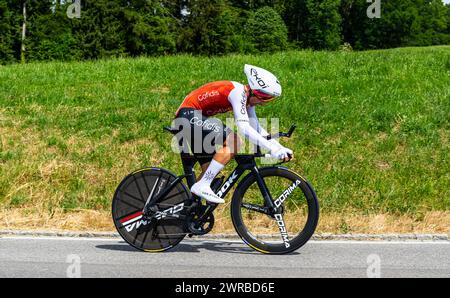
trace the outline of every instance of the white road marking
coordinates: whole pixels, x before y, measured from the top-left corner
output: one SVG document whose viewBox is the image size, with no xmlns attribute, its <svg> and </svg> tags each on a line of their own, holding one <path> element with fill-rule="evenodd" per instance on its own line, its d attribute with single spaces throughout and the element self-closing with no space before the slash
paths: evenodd
<svg viewBox="0 0 450 298">
<path fill-rule="evenodd" d="M 349 240 L 329 240 L 331 241 L 323 240 L 313 240 L 315 241 L 310 241 L 307 243 L 316 244 L 324 243 L 331 244 L 365 244 L 363 245 L 372 244 L 416 244 L 420 245 L 425 244 L 429 245 L 432 244 L 436 244 L 440 245 L 445 244 L 450 244 L 450 241 L 446 241 L 442 240 L 443 241 L 433 240 L 409 240 L 399 241 L 377 240 L 371 241 L 363 240 L 365 241 Z"/>
<path fill-rule="evenodd" d="M 120 238 L 103 238 L 73 237 L 41 237 L 23 236 L 25 237 L 17 236 L 6 236 L 4 237 L 0 237 L 0 241 L 4 239 L 7 240 L 49 240 L 70 241 L 112 241 L 110 242 L 124 241 Z"/>
<path fill-rule="evenodd" d="M 450 241 L 413 240 L 397 241 L 386 241 L 376 240 L 372 241 L 340 240 L 333 240 L 329 241 L 325 240 L 312 240 L 306 244 L 354 244 L 369 245 L 378 244 L 383 245 L 390 244 L 399 245 L 403 244 L 426 245 L 450 245 Z M 14 236 L 5 236 L 0 238 L 0 240 L 47 240 L 70 241 L 104 241 L 113 242 L 124 241 L 120 238 L 103 238 L 73 237 L 50 237 Z M 203 239 L 199 240 L 193 239 L 187 239 L 183 242 L 199 242 L 209 242 L 232 243 L 240 243 L 244 244 L 245 243 L 239 240 L 225 239 Z"/>
</svg>

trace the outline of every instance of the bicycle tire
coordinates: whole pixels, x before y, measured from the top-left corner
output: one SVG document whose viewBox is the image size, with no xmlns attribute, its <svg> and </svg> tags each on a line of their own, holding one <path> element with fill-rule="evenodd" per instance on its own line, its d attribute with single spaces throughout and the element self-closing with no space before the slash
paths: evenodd
<svg viewBox="0 0 450 298">
<path fill-rule="evenodd" d="M 121 237 L 130 245 L 141 251 L 150 252 L 162 252 L 174 247 L 184 239 L 186 235 L 185 221 L 175 218 L 169 217 L 160 219 L 157 223 L 156 230 L 152 229 L 139 234 L 139 228 L 150 223 L 142 219 L 144 206 L 145 206 L 150 197 L 154 198 L 160 193 L 178 177 L 165 169 L 153 168 L 146 168 L 134 172 L 123 179 L 114 194 L 112 205 L 112 216 L 116 228 Z M 184 184 L 180 182 L 175 187 L 170 193 L 160 200 L 157 206 L 162 209 L 166 209 L 172 207 L 182 204 L 188 206 L 191 201 L 191 196 L 189 191 Z M 162 236 L 155 237 L 151 236 L 155 233 Z"/>
<path fill-rule="evenodd" d="M 271 177 L 281 178 L 297 185 L 291 195 L 295 193 L 296 196 L 299 192 L 295 189 L 300 189 L 307 204 L 307 218 L 305 224 L 299 233 L 298 233 L 288 241 L 282 237 L 280 231 L 280 243 L 269 243 L 250 232 L 249 224 L 245 219 L 247 213 L 243 215 L 244 212 L 252 213 L 242 206 L 244 200 L 250 196 L 249 188 L 254 187 L 259 189 L 255 175 L 250 174 L 243 179 L 237 187 L 232 199 L 231 214 L 233 224 L 236 231 L 243 241 L 249 246 L 255 250 L 267 254 L 283 254 L 290 253 L 300 248 L 307 243 L 314 233 L 318 223 L 319 217 L 319 203 L 316 195 L 312 187 L 308 181 L 300 175 L 284 167 L 271 167 L 259 169 L 259 173 L 265 182 Z M 269 185 L 268 184 L 269 191 L 273 195 Z M 254 193 L 251 197 L 259 196 Z M 258 194 L 263 202 L 261 193 Z M 287 201 L 282 204 L 285 208 Z M 270 217 L 267 215 L 263 214 L 264 217 Z"/>
</svg>

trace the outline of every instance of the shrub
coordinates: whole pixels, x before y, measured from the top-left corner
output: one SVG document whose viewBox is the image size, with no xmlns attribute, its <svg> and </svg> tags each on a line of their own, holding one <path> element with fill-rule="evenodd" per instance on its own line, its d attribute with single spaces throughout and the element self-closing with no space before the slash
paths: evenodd
<svg viewBox="0 0 450 298">
<path fill-rule="evenodd" d="M 273 52 L 286 49 L 288 46 L 288 33 L 286 25 L 279 14 L 273 9 L 269 7 L 262 7 L 252 14 L 250 16 L 246 24 L 244 31 L 245 34 L 253 44 L 256 50 L 263 52 Z"/>
</svg>

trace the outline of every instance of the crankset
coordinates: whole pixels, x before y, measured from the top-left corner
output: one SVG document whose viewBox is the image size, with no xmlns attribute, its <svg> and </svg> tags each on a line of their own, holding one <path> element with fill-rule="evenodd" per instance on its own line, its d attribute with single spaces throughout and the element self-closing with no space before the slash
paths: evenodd
<svg viewBox="0 0 450 298">
<path fill-rule="evenodd" d="M 192 219 L 187 222 L 188 226 L 187 225 L 188 229 L 192 234 L 189 236 L 193 235 L 200 236 L 208 234 L 213 229 L 214 223 L 214 215 L 211 213 L 208 217 L 201 222 L 195 219 Z"/>
</svg>

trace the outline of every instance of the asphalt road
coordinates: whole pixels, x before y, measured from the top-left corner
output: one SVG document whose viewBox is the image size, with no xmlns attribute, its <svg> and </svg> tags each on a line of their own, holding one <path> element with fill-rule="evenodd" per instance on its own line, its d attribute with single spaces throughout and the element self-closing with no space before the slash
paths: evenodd
<svg viewBox="0 0 450 298">
<path fill-rule="evenodd" d="M 176 248 L 165 253 L 151 254 L 138 252 L 123 242 L 115 239 L 4 237 L 0 239 L 0 277 L 144 277 L 148 278 L 161 277 L 216 277 L 223 278 L 246 277 L 375 277 L 450 277 L 450 242 L 394 242 L 312 241 L 295 253 L 282 256 L 269 256 L 255 252 L 240 242 L 226 241 L 199 241 L 185 240 Z"/>
</svg>

